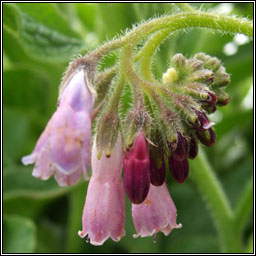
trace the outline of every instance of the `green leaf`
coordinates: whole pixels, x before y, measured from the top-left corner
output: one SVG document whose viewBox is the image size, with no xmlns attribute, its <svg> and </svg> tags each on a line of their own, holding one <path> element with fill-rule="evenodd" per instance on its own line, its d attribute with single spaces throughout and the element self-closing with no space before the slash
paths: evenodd
<svg viewBox="0 0 256 256">
<path fill-rule="evenodd" d="M 12 19 L 6 19 L 6 23 L 13 28 L 16 28 L 17 39 L 28 55 L 36 59 L 46 62 L 60 62 L 69 60 L 72 56 L 81 52 L 85 46 L 77 34 L 71 30 L 67 21 L 61 16 L 59 14 L 51 3 L 17 3 L 14 9 L 13 5 L 7 7 L 9 15 Z M 15 26 L 15 20 L 19 19 L 19 27 Z"/>
<path fill-rule="evenodd" d="M 3 252 L 6 253 L 33 253 L 35 248 L 36 242 L 36 227 L 33 221 L 27 218 L 22 217 L 18 216 L 5 216 L 3 222 Z"/>
<path fill-rule="evenodd" d="M 41 180 L 36 178 L 31 175 L 32 169 L 34 167 L 25 167 L 16 165 L 9 168 L 12 170 L 7 170 L 9 169 L 5 167 L 3 181 L 4 179 L 3 194 L 4 194 L 3 198 L 4 202 L 14 198 L 24 197 L 36 199 L 54 198 L 55 197 L 60 196 L 64 194 L 69 191 L 73 187 L 59 187 L 53 177 L 46 181 Z"/>
<path fill-rule="evenodd" d="M 8 30 L 11 33 L 16 34 L 18 29 L 18 25 L 20 20 L 19 21 L 19 16 L 17 8 L 13 5 L 12 5 L 5 3 L 3 5 L 3 24 L 4 28 Z"/>
<path fill-rule="evenodd" d="M 30 132 L 31 125 L 29 119 L 23 114 L 17 111 L 14 111 L 4 107 L 3 114 L 3 129 L 4 133 L 3 138 L 4 152 L 12 159 L 17 160 L 17 158 L 21 157 L 24 152 L 24 148 L 26 150 L 24 146 L 24 145 L 28 146 L 28 141 L 30 137 L 29 130 Z"/>
<path fill-rule="evenodd" d="M 32 70 L 25 68 L 18 68 L 4 72 L 3 79 L 3 103 L 7 106 L 17 109 L 21 109 L 27 112 L 33 112 L 41 115 L 47 113 L 47 108 L 49 108 L 48 95 L 51 90 L 49 86 L 50 81 L 44 76 L 38 72 L 33 72 Z M 40 95 L 40 98 L 35 96 Z"/>
</svg>

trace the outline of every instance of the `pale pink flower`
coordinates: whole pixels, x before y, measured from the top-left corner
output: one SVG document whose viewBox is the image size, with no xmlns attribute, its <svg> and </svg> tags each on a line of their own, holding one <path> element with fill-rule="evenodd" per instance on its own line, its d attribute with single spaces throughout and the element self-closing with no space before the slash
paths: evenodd
<svg viewBox="0 0 256 256">
<path fill-rule="evenodd" d="M 90 116 L 93 108 L 94 98 L 86 83 L 84 72 L 85 71 L 81 70 L 71 78 L 71 79 L 64 89 L 61 95 L 59 105 L 40 137 L 31 155 L 22 158 L 22 162 L 26 165 L 36 163 L 32 174 L 36 177 L 45 180 L 54 174 L 56 179 L 60 186 L 72 185 L 78 181 L 82 173 L 87 177 L 87 172 L 90 162 L 91 126 L 91 121 Z"/>
<path fill-rule="evenodd" d="M 180 224 L 176 224 L 176 208 L 172 199 L 168 191 L 166 184 L 165 183 L 161 186 L 155 186 L 150 184 L 149 192 L 146 199 L 140 204 L 132 204 L 132 214 L 135 227 L 137 234 L 134 235 L 134 239 L 140 236 L 142 237 L 151 236 L 161 231 L 167 236 L 174 228 L 180 228 L 183 226 Z"/>
<path fill-rule="evenodd" d="M 95 141 L 92 151 L 92 176 L 89 183 L 83 214 L 82 221 L 83 226 L 82 230 L 78 233 L 82 238 L 88 235 L 87 241 L 94 245 L 101 245 L 110 237 L 115 241 L 119 241 L 125 234 L 124 226 L 125 224 L 125 199 L 123 182 L 121 176 L 123 155 L 121 138 L 119 137 L 111 156 L 108 158 L 103 154 L 98 161 L 96 145 Z"/>
</svg>

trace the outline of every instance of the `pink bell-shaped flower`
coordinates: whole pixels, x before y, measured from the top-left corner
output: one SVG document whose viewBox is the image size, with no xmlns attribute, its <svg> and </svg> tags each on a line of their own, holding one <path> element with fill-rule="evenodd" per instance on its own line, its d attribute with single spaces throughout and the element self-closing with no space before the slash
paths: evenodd
<svg viewBox="0 0 256 256">
<path fill-rule="evenodd" d="M 133 220 L 137 234 L 136 233 L 133 238 L 151 236 L 161 231 L 167 236 L 174 228 L 180 228 L 183 226 L 180 224 L 176 224 L 176 208 L 172 199 L 168 191 L 166 184 L 165 183 L 161 186 L 155 186 L 151 184 L 147 197 L 142 204 L 137 205 L 132 203 L 132 212 Z"/>
<path fill-rule="evenodd" d="M 62 92 L 60 99 L 59 105 L 40 137 L 31 155 L 23 157 L 22 161 L 24 165 L 35 163 L 35 166 L 32 174 L 36 177 L 45 180 L 54 174 L 56 179 L 60 186 L 67 186 L 76 183 L 79 179 L 82 173 L 87 177 L 87 172 L 90 162 L 91 126 L 91 121 L 90 116 L 93 108 L 94 98 L 86 82 L 84 71 L 82 70 L 73 76 Z"/>
<path fill-rule="evenodd" d="M 82 221 L 83 226 L 82 230 L 78 233 L 82 238 L 88 235 L 87 241 L 94 245 L 101 245 L 110 237 L 117 242 L 125 235 L 124 224 L 125 226 L 125 199 L 123 182 L 121 176 L 123 155 L 121 138 L 119 137 L 111 156 L 108 159 L 104 154 L 98 161 L 97 154 L 96 143 L 94 142 L 92 153 L 92 176 L 89 183 L 83 214 Z"/>
<path fill-rule="evenodd" d="M 146 141 L 142 132 L 141 131 L 136 138 L 133 146 L 131 150 L 126 152 L 124 158 L 124 185 L 126 193 L 128 197 L 133 203 L 138 204 L 142 203 L 148 194 L 150 182 L 150 161 L 148 153 L 148 146 Z"/>
</svg>

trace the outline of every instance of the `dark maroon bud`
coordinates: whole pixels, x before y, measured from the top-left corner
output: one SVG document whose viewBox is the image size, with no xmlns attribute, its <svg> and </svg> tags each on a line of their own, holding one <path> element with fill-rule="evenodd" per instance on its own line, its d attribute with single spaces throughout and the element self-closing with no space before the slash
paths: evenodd
<svg viewBox="0 0 256 256">
<path fill-rule="evenodd" d="M 178 161 L 182 161 L 188 157 L 188 145 L 187 141 L 182 135 L 180 132 L 177 132 L 177 138 L 178 138 L 177 142 L 177 146 L 175 150 L 175 151 L 172 152 L 172 157 Z"/>
<path fill-rule="evenodd" d="M 211 146 L 215 143 L 216 139 L 216 135 L 213 127 L 212 127 L 207 130 L 203 132 L 201 131 L 197 131 L 197 136 L 201 143 L 202 143 L 207 146 Z"/>
<path fill-rule="evenodd" d="M 213 124 L 214 123 L 210 122 L 206 115 L 202 112 L 197 110 L 195 110 L 195 112 L 197 115 L 197 119 L 195 123 L 192 123 L 192 124 L 197 130 L 204 131 L 210 128 Z"/>
<path fill-rule="evenodd" d="M 166 174 L 166 168 L 164 160 L 162 162 L 160 168 L 158 168 L 154 158 L 153 156 L 150 156 L 150 181 L 152 185 L 156 186 L 160 186 L 165 182 Z"/>
<path fill-rule="evenodd" d="M 198 145 L 194 137 L 192 135 L 189 145 L 189 152 L 188 157 L 191 159 L 193 159 L 197 156 L 198 152 Z"/>
<path fill-rule="evenodd" d="M 182 160 L 184 161 L 179 161 L 175 160 L 172 156 L 169 159 L 169 168 L 171 173 L 173 177 L 177 182 L 182 183 L 187 179 L 189 171 L 189 164 L 187 159 Z"/>
<path fill-rule="evenodd" d="M 230 101 L 230 97 L 225 98 L 224 100 L 220 100 L 220 98 L 217 102 L 217 105 L 222 106 L 223 106 L 227 105 Z"/>
<path fill-rule="evenodd" d="M 146 141 L 142 132 L 141 131 L 135 140 L 134 144 L 130 151 L 127 151 L 125 154 L 123 163 L 124 169 L 124 187 L 127 195 L 131 202 L 135 204 L 139 204 L 144 201 L 148 193 L 150 185 L 150 162 L 148 154 L 148 146 Z"/>
<path fill-rule="evenodd" d="M 210 105 L 215 105 L 217 101 L 217 96 L 212 92 L 208 91 L 208 99 L 207 99 L 203 102 L 207 102 L 209 106 Z"/>
</svg>

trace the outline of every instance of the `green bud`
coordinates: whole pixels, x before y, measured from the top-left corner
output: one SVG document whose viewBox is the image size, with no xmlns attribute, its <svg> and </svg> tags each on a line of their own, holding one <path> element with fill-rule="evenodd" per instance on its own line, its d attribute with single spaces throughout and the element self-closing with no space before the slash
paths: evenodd
<svg viewBox="0 0 256 256">
<path fill-rule="evenodd" d="M 183 77 L 186 73 L 186 61 L 185 57 L 182 54 L 178 53 L 180 54 L 175 54 L 171 59 L 171 64 L 170 62 L 171 67 L 172 67 L 177 71 L 178 75 L 178 79 L 184 78 Z"/>
<path fill-rule="evenodd" d="M 201 70 L 203 67 L 203 61 L 193 58 L 191 60 L 190 58 L 187 62 L 187 65 L 190 72 L 194 72 L 198 70 Z"/>
<path fill-rule="evenodd" d="M 230 83 L 230 75 L 228 74 L 223 66 L 222 65 L 216 73 L 215 74 L 214 84 L 213 82 L 212 86 L 214 88 L 218 88 L 226 86 Z"/>
<path fill-rule="evenodd" d="M 110 113 L 106 112 L 99 119 L 97 124 L 98 124 L 96 132 L 96 142 L 98 153 L 98 158 L 100 159 L 102 153 L 104 152 L 107 157 L 110 157 L 116 142 L 118 134 L 120 123 L 120 121 L 118 115 L 114 113 Z"/>
<path fill-rule="evenodd" d="M 207 84 L 205 85 L 210 85 L 214 80 L 214 74 L 211 70 L 205 69 L 201 69 L 203 70 L 199 70 L 189 75 L 188 80 L 192 82 L 199 82 Z"/>
<path fill-rule="evenodd" d="M 228 104 L 230 100 L 230 98 L 228 94 L 222 89 L 216 89 L 215 92 L 218 99 L 217 104 L 217 105 L 222 106 L 224 106 Z"/>
<path fill-rule="evenodd" d="M 134 109 L 127 113 L 127 115 L 124 124 L 125 124 L 124 129 L 125 138 L 124 139 L 124 145 L 125 149 L 126 149 L 130 148 L 133 144 L 135 137 L 137 137 L 138 133 L 142 130 L 146 137 L 148 137 L 150 132 L 150 119 L 151 121 L 149 114 L 143 109 Z"/>
</svg>

